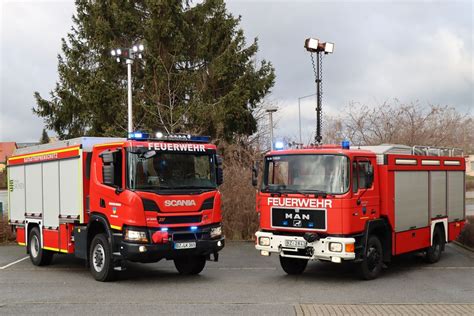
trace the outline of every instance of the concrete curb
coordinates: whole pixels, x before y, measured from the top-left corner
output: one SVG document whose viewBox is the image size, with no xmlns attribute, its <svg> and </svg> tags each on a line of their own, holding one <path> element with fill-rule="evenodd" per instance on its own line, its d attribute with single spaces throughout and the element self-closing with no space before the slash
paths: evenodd
<svg viewBox="0 0 474 316">
<path fill-rule="evenodd" d="M 472 248 L 463 244 L 459 242 L 454 240 L 453 242 L 452 240 L 452 243 L 464 249 L 474 253 L 474 248 Z"/>
</svg>

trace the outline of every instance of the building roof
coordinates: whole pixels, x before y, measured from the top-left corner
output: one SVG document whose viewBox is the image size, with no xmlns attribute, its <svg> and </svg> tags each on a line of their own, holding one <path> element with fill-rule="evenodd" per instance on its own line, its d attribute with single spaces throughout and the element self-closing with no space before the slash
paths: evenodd
<svg viewBox="0 0 474 316">
<path fill-rule="evenodd" d="M 0 162 L 6 162 L 6 157 L 8 157 L 12 156 L 17 147 L 16 143 L 14 142 L 0 142 Z"/>
</svg>

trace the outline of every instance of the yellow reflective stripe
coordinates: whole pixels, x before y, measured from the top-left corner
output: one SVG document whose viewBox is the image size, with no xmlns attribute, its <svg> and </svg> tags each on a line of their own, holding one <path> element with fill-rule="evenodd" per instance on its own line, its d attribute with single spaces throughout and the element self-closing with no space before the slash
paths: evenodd
<svg viewBox="0 0 474 316">
<path fill-rule="evenodd" d="M 57 248 L 47 247 L 43 246 L 43 249 L 53 251 L 59 251 L 59 248 Z"/>
<path fill-rule="evenodd" d="M 25 244 L 27 243 L 19 242 L 18 241 L 18 245 L 23 246 L 27 245 Z"/>
<path fill-rule="evenodd" d="M 60 252 L 64 253 L 68 253 L 68 251 L 64 249 L 59 249 Z"/>
<path fill-rule="evenodd" d="M 113 143 L 99 144 L 93 146 L 98 148 L 101 147 L 111 146 L 118 145 L 122 145 L 125 143 L 123 142 L 114 142 L 116 143 Z"/>
<path fill-rule="evenodd" d="M 59 150 L 50 151 L 37 153 L 29 154 L 20 156 L 16 156 L 9 158 L 9 160 L 13 160 L 26 158 L 31 157 L 40 156 L 50 154 L 67 152 L 77 150 L 79 150 L 79 148 L 77 145 L 76 147 L 63 149 Z"/>
<path fill-rule="evenodd" d="M 113 225 L 110 225 L 112 229 L 121 230 L 122 230 L 122 227 Z"/>
</svg>

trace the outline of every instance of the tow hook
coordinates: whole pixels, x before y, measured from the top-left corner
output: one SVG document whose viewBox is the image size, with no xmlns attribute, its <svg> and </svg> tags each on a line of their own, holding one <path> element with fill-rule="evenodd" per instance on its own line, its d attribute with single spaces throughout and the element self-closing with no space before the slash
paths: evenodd
<svg viewBox="0 0 474 316">
<path fill-rule="evenodd" d="M 308 243 L 311 243 L 315 241 L 320 239 L 319 235 L 315 233 L 305 233 L 303 237 Z"/>
</svg>

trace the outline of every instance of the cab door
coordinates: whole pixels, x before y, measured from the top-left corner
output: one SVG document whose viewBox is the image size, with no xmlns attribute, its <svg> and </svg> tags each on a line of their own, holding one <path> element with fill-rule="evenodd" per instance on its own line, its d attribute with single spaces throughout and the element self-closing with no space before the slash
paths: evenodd
<svg viewBox="0 0 474 316">
<path fill-rule="evenodd" d="M 379 192 L 377 184 L 378 175 L 376 172 L 376 162 L 375 157 L 368 157 L 358 156 L 353 159 L 351 171 L 352 177 L 352 203 L 353 207 L 352 216 L 352 232 L 359 232 L 364 230 L 366 221 L 373 219 L 378 218 L 380 209 L 379 200 Z"/>
</svg>

